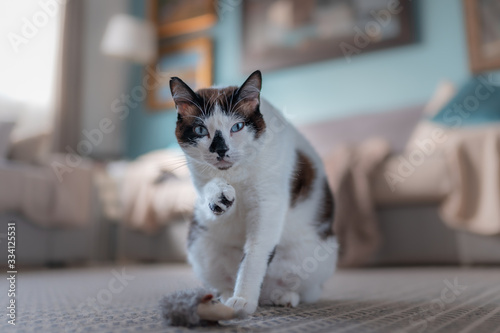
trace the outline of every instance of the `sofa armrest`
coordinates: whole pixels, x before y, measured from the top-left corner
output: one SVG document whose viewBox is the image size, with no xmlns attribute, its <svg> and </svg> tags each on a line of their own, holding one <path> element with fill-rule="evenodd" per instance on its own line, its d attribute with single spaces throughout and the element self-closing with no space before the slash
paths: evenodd
<svg viewBox="0 0 500 333">
<path fill-rule="evenodd" d="M 377 206 L 383 206 L 417 204 L 438 204 L 451 190 L 451 181 L 444 157 L 436 156 L 432 156 L 426 157 L 422 164 L 418 165 L 412 164 L 407 158 L 402 155 L 396 155 L 389 158 L 379 166 L 372 176 L 371 184 L 373 197 Z"/>
</svg>

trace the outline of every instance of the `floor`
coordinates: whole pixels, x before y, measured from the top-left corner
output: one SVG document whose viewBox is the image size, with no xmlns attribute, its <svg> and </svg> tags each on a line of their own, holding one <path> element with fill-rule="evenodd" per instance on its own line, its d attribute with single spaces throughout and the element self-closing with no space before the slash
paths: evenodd
<svg viewBox="0 0 500 333">
<path fill-rule="evenodd" d="M 297 308 L 261 308 L 252 317 L 242 320 L 223 322 L 221 326 L 194 329 L 198 331 L 225 332 L 447 332 L 500 333 L 500 268 L 393 268 L 385 269 L 346 270 L 337 272 L 325 286 L 324 295 L 320 302 L 310 305 L 302 305 Z M 11 326 L 4 318 L 0 324 L 0 332 L 183 332 L 189 329 L 165 327 L 158 309 L 158 301 L 163 294 L 173 290 L 193 287 L 199 285 L 189 267 L 184 265 L 136 265 L 134 266 L 67 269 L 25 272 L 21 271 L 17 275 L 16 326 Z M 2 310 L 8 304 L 6 279 L 1 279 L 0 284 Z"/>
</svg>

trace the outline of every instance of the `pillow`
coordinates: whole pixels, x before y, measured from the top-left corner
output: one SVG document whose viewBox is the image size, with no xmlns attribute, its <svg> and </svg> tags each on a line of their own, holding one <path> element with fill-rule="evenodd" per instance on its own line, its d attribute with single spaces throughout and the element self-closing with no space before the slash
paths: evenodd
<svg viewBox="0 0 500 333">
<path fill-rule="evenodd" d="M 7 154 L 10 144 L 10 135 L 15 124 L 14 122 L 0 121 L 0 161 L 4 160 L 7 158 Z"/>
<path fill-rule="evenodd" d="M 421 149 L 423 144 L 433 137 L 437 130 L 442 129 L 437 124 L 429 120 L 437 115 L 444 106 L 448 104 L 451 99 L 455 96 L 456 89 L 453 83 L 449 81 L 442 81 L 437 87 L 433 96 L 424 108 L 423 113 L 424 117 L 415 128 L 407 143 L 405 150 L 407 152 L 411 152 L 417 149 Z"/>
<path fill-rule="evenodd" d="M 456 92 L 456 87 L 451 81 L 445 80 L 438 84 L 433 96 L 424 108 L 423 112 L 424 116 L 429 117 L 433 117 L 455 96 Z"/>
<path fill-rule="evenodd" d="M 430 119 L 434 123 L 447 127 L 465 127 L 479 125 L 490 124 L 494 122 L 500 123 L 500 87 L 492 81 L 492 76 L 477 76 L 472 78 L 461 88 L 459 92 Z"/>
</svg>

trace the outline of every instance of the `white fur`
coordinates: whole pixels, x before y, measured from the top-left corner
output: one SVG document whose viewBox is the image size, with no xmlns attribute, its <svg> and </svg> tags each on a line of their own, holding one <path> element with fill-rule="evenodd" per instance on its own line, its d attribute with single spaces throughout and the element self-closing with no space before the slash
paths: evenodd
<svg viewBox="0 0 500 333">
<path fill-rule="evenodd" d="M 250 314 L 256 310 L 258 303 L 295 306 L 300 302 L 314 302 L 320 297 L 322 284 L 333 274 L 337 257 L 337 245 L 335 237 L 320 240 L 314 225 L 325 176 L 321 160 L 312 147 L 295 128 L 286 121 L 281 113 L 262 98 L 260 109 L 266 124 L 266 131 L 255 141 L 252 131 L 246 127 L 241 132 L 230 133 L 230 127 L 240 120 L 237 116 L 229 117 L 218 109 L 205 123 L 211 138 L 217 129 L 221 131 L 228 147 L 228 160 L 235 164 L 227 170 L 220 170 L 213 166 L 216 162 L 216 153 L 209 153 L 210 137 L 202 138 L 196 147 L 188 146 L 183 147 L 199 198 L 195 210 L 195 217 L 198 223 L 205 227 L 188 249 L 188 258 L 195 272 L 204 283 L 218 290 L 224 302 L 238 310 L 242 309 Z M 296 149 L 302 151 L 314 164 L 316 172 L 313 188 L 307 200 L 299 201 L 294 208 L 290 208 L 290 188 L 292 173 L 295 165 Z M 209 203 L 217 203 L 222 191 L 229 200 L 234 199 L 234 203 L 228 207 L 218 203 L 224 211 L 222 215 L 215 215 L 209 207 Z M 276 254 L 268 268 L 267 264 L 270 253 L 277 244 Z M 241 262 L 244 252 L 246 258 Z"/>
</svg>

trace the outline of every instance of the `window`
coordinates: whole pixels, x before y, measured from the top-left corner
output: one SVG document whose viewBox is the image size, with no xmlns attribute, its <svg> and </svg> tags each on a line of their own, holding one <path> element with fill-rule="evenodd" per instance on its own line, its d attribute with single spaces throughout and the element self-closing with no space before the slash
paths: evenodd
<svg viewBox="0 0 500 333">
<path fill-rule="evenodd" d="M 62 15 L 64 7 L 62 0 L 0 0 L 0 27 L 1 31 L 0 46 L 0 116 L 15 113 L 23 113 L 16 116 L 20 122 L 43 123 L 48 124 L 54 112 L 54 95 L 61 33 Z M 9 109 L 9 105 L 17 105 Z"/>
</svg>

